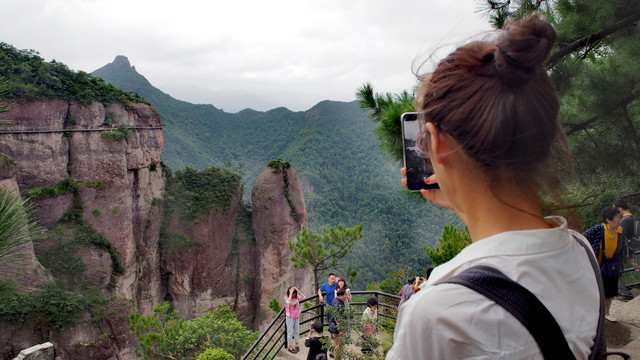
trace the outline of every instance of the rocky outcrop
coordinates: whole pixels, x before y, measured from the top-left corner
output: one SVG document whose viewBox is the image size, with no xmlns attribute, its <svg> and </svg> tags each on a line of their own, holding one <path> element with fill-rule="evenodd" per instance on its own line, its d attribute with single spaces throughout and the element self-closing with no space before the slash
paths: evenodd
<svg viewBox="0 0 640 360">
<path fill-rule="evenodd" d="M 232 304 L 240 319 L 246 323 L 253 322 L 253 328 L 262 329 L 272 319 L 273 311 L 269 307 L 269 302 L 274 298 L 282 302 L 287 286 L 295 284 L 308 294 L 312 293 L 310 272 L 292 268 L 290 258 L 291 252 L 288 248 L 288 241 L 293 239 L 307 221 L 307 215 L 300 182 L 292 169 L 288 170 L 288 200 L 285 191 L 282 173 L 274 173 L 272 169 L 267 169 L 259 177 L 253 188 L 251 223 L 252 231 L 244 231 L 242 224 L 250 219 L 243 219 L 242 189 L 239 188 L 229 208 L 212 212 L 202 220 L 187 226 L 175 217 L 171 219 L 170 232 L 184 234 L 195 243 L 186 253 L 164 257 L 163 264 L 167 278 L 167 295 L 181 315 L 189 318 L 200 315 L 205 311 L 222 303 Z"/>
<path fill-rule="evenodd" d="M 42 344 L 36 345 L 22 351 L 20 353 L 14 360 L 54 360 L 54 347 L 52 343 L 48 342 Z"/>
<path fill-rule="evenodd" d="M 309 271 L 293 268 L 290 261 L 291 253 L 288 247 L 288 241 L 293 239 L 307 223 L 308 218 L 300 182 L 295 171 L 291 169 L 285 170 L 288 184 L 288 192 L 285 192 L 285 180 L 282 172 L 276 172 L 272 169 L 268 168 L 260 174 L 254 185 L 252 193 L 252 220 L 255 233 L 256 245 L 259 250 L 258 265 L 257 273 L 259 274 L 258 312 L 256 314 L 256 322 L 261 329 L 270 321 L 273 313 L 269 308 L 269 302 L 275 298 L 281 303 L 289 285 L 294 285 L 301 289 L 305 295 L 313 295 L 311 275 Z"/>
<path fill-rule="evenodd" d="M 163 197 L 165 181 L 160 164 L 164 138 L 158 113 L 146 104 L 130 104 L 126 107 L 116 104 L 105 106 L 98 102 L 85 107 L 66 100 L 47 100 L 14 104 L 10 112 L 2 114 L 2 119 L 10 119 L 10 125 L 0 128 L 0 151 L 15 160 L 16 168 L 12 175 L 17 190 L 24 194 L 35 187 L 54 188 L 64 180 L 77 184 L 77 193 L 65 192 L 34 200 L 39 223 L 48 228 L 59 222 L 63 215 L 74 207 L 79 207 L 83 221 L 89 224 L 118 251 L 123 273 L 117 276 L 113 273 L 112 258 L 104 249 L 93 247 L 77 252 L 87 270 L 87 279 L 106 296 L 114 295 L 133 300 L 136 307 L 128 310 L 149 311 L 162 300 L 158 245 L 160 226 L 160 210 L 153 201 Z M 74 329 L 60 334 L 47 334 L 48 338 L 60 340 L 60 352 L 70 351 L 82 353 L 85 346 L 96 348 L 96 338 L 106 332 L 87 320 Z M 106 331 L 113 337 L 124 335 L 119 344 L 126 348 L 131 339 L 127 329 L 126 315 L 121 321 L 124 325 L 123 331 Z M 106 353 L 123 353 L 111 344 L 105 348 Z M 4 179 L 0 185 L 6 188 L 11 188 L 11 180 Z M 111 328 L 121 328 L 123 324 L 110 324 Z M 52 246 L 45 241 L 41 246 Z"/>
<path fill-rule="evenodd" d="M 251 246 L 243 246 L 236 234 L 239 215 L 243 207 L 242 200 L 242 188 L 238 188 L 229 208 L 225 210 L 214 210 L 201 220 L 186 226 L 176 217 L 172 218 L 169 227 L 169 233 L 183 234 L 193 241 L 189 250 L 181 254 L 170 254 L 163 259 L 163 266 L 167 279 L 167 292 L 166 299 L 170 300 L 181 316 L 188 318 L 202 315 L 206 311 L 224 303 L 230 304 L 238 314 L 239 318 L 248 323 L 255 313 L 253 277 L 249 276 L 255 271 L 255 253 Z M 249 277 L 249 281 L 240 281 Z"/>
</svg>

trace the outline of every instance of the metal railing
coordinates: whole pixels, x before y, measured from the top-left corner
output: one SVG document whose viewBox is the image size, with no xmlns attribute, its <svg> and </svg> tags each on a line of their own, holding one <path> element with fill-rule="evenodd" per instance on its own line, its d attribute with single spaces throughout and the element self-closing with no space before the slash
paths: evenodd
<svg viewBox="0 0 640 360">
<path fill-rule="evenodd" d="M 261 335 L 242 358 L 244 360 L 271 360 L 275 358 L 282 349 L 286 347 L 286 336 L 285 309 L 282 308 Z M 397 317 L 397 306 L 400 300 L 399 296 L 377 291 L 351 291 L 352 300 L 350 307 L 352 311 L 362 313 L 366 305 L 366 301 L 357 300 L 362 296 L 374 296 L 378 298 L 378 321 L 381 326 L 385 326 L 384 322 L 380 322 L 380 319 L 387 319 L 392 320 L 394 324 Z M 323 325 L 327 326 L 325 314 L 324 304 L 318 304 L 318 295 L 306 299 L 301 302 L 300 327 L 300 336 L 308 333 L 313 323 L 317 320 L 322 321 Z"/>
<path fill-rule="evenodd" d="M 634 258 L 631 262 L 632 266 L 624 269 L 622 273 L 627 273 L 636 271 L 640 271 L 640 266 L 637 270 L 636 267 L 636 262 L 640 260 L 640 251 L 635 251 L 634 254 Z M 634 281 L 636 282 L 625 283 L 625 286 L 630 287 L 636 286 L 640 285 L 640 281 Z M 640 278 L 640 274 L 638 277 Z"/>
</svg>

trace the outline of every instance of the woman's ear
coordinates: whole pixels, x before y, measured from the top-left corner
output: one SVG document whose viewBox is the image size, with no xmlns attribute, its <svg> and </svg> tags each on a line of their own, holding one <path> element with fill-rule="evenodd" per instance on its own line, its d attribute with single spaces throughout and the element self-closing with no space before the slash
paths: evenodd
<svg viewBox="0 0 640 360">
<path fill-rule="evenodd" d="M 425 126 L 428 132 L 430 137 L 429 146 L 430 147 L 429 152 L 430 161 L 441 165 L 444 161 L 444 157 L 450 152 L 450 147 L 448 143 L 448 139 L 444 138 L 444 133 L 437 128 L 432 122 L 427 122 Z"/>
</svg>

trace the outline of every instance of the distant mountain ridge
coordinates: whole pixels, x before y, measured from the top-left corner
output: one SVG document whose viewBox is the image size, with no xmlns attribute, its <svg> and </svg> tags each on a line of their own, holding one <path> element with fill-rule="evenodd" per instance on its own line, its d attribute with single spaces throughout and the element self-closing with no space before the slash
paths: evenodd
<svg viewBox="0 0 640 360">
<path fill-rule="evenodd" d="M 175 99 L 154 87 L 131 65 L 126 57 L 118 56 L 113 62 L 91 73 L 120 88 L 140 94 L 159 112 L 163 123 L 166 141 L 163 160 L 171 169 L 176 170 L 189 166 L 198 169 L 230 166 L 242 172 L 245 183 L 245 200 L 258 175 L 270 161 L 280 158 L 291 163 L 302 181 L 311 230 L 317 231 L 328 226 L 364 224 L 365 238 L 355 248 L 353 255 L 348 258 L 343 268 L 335 270 L 344 274 L 349 266 L 359 271 L 355 286 L 362 289 L 366 283 L 383 280 L 388 273 L 405 267 L 411 274 L 422 274 L 428 263 L 422 248 L 423 244 L 433 244 L 442 231 L 443 224 L 459 224 L 453 213 L 408 197 L 400 185 L 399 164 L 391 162 L 379 149 L 379 144 L 372 131 L 374 125 L 359 108 L 357 102 L 322 101 L 305 112 L 294 112 L 282 107 L 263 112 L 247 109 L 235 114 L 228 113 L 211 105 L 196 105 Z"/>
</svg>

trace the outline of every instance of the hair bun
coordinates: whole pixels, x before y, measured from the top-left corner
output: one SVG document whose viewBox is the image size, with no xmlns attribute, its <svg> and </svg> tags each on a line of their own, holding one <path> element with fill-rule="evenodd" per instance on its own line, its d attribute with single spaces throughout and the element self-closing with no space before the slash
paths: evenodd
<svg viewBox="0 0 640 360">
<path fill-rule="evenodd" d="M 500 34 L 496 39 L 497 50 L 495 54 L 495 62 L 497 70 L 504 78 L 519 82 L 525 82 L 535 75 L 547 59 L 556 40 L 556 33 L 552 26 L 539 14 L 535 14 L 526 18 L 515 21 L 508 21 Z"/>
</svg>

